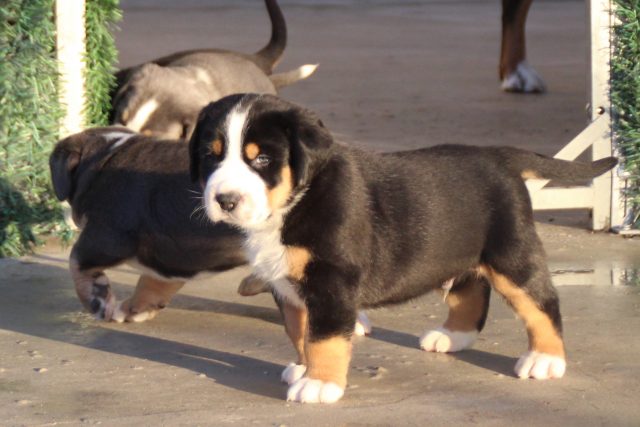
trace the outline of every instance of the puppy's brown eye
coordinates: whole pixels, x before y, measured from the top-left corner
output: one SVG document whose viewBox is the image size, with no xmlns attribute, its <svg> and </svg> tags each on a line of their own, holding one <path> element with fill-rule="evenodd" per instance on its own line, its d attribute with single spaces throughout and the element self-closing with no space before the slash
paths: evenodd
<svg viewBox="0 0 640 427">
<path fill-rule="evenodd" d="M 263 168 L 269 165 L 271 161 L 271 159 L 268 155 L 264 154 L 259 154 L 252 162 L 252 166 L 255 168 Z"/>
</svg>

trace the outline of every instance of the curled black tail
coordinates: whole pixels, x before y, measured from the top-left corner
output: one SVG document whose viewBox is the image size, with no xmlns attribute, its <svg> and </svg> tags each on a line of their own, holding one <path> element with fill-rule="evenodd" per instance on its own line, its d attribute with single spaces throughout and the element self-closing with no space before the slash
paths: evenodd
<svg viewBox="0 0 640 427">
<path fill-rule="evenodd" d="M 266 74 L 271 74 L 284 52 L 287 40 L 287 32 L 285 19 L 279 6 L 276 0 L 265 0 L 265 4 L 271 21 L 272 28 L 270 41 L 263 48 L 254 54 L 257 63 Z"/>
<path fill-rule="evenodd" d="M 524 179 L 530 179 L 534 178 L 539 179 L 579 180 L 592 179 L 612 169 L 619 161 L 614 157 L 607 157 L 592 162 L 570 161 L 557 159 L 531 152 L 510 147 L 495 147 L 499 155 L 508 168 L 518 174 Z"/>
</svg>

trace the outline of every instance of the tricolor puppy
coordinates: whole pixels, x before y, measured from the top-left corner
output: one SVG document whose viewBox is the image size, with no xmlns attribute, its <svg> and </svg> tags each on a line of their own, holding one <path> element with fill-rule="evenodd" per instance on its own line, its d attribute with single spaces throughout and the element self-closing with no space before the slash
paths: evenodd
<svg viewBox="0 0 640 427">
<path fill-rule="evenodd" d="M 305 65 L 284 73 L 272 74 L 273 70 L 283 55 L 287 39 L 287 32 L 285 20 L 276 0 L 264 0 L 273 26 L 270 40 L 264 48 L 254 54 L 248 54 L 218 49 L 204 49 L 179 52 L 119 71 L 116 75 L 117 86 L 112 97 L 112 123 L 124 126 L 138 132 L 170 139 L 186 138 L 190 136 L 201 108 L 211 102 L 231 94 L 240 92 L 275 93 L 280 88 L 306 78 L 315 71 L 317 65 Z"/>
<path fill-rule="evenodd" d="M 471 346 L 485 322 L 491 287 L 506 299 L 525 323 L 530 345 L 515 367 L 518 377 L 559 378 L 565 373 L 565 355 L 558 299 L 547 269 L 543 249 L 534 227 L 531 204 L 523 178 L 529 177 L 572 179 L 596 177 L 616 165 L 616 158 L 607 158 L 591 163 L 567 162 L 508 147 L 439 146 L 406 152 L 374 154 L 336 143 L 315 114 L 271 95 L 232 95 L 204 108 L 190 142 L 191 175 L 203 184 L 206 213 L 215 223 L 226 222 L 245 231 L 247 256 L 257 276 L 271 284 L 279 298 L 288 333 L 298 353 L 298 362 L 287 367 L 281 378 L 290 384 L 287 399 L 305 402 L 335 402 L 343 396 L 351 353 L 351 336 L 358 309 L 400 303 L 435 289 L 448 288 L 449 317 L 441 328 L 425 333 L 419 342 L 426 351 L 457 351 Z"/>
<path fill-rule="evenodd" d="M 126 128 L 94 128 L 71 136 L 58 142 L 50 158 L 52 181 L 57 197 L 70 203 L 74 220 L 82 230 L 70 256 L 70 269 L 77 293 L 84 306 L 99 319 L 121 321 L 142 321 L 152 318 L 188 280 L 202 273 L 221 271 L 247 263 L 242 248 L 242 237 L 237 231 L 222 223 L 212 224 L 199 213 L 201 189 L 190 181 L 187 144 L 155 139 L 137 134 Z M 126 262 L 132 264 L 142 272 L 133 296 L 122 303 L 117 303 L 104 270 Z"/>
</svg>

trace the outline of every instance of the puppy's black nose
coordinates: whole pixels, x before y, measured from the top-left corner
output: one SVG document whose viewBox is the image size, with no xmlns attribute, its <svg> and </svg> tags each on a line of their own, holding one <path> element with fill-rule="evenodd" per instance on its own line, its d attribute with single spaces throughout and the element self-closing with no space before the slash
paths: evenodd
<svg viewBox="0 0 640 427">
<path fill-rule="evenodd" d="M 216 195 L 216 200 L 219 204 L 222 209 L 227 212 L 231 212 L 237 205 L 241 198 L 241 195 L 235 192 L 228 193 L 224 193 Z"/>
</svg>

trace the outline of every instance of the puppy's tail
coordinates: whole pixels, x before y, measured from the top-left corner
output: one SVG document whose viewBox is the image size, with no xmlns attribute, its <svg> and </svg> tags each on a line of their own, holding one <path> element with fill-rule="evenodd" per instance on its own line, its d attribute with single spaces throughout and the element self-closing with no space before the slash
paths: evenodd
<svg viewBox="0 0 640 427">
<path fill-rule="evenodd" d="M 617 158 L 613 157 L 607 157 L 592 162 L 570 161 L 562 160 L 553 158 L 532 152 L 511 147 L 495 147 L 500 156 L 509 169 L 520 175 L 524 179 L 550 179 L 569 180 L 567 181 L 592 179 L 606 172 L 614 167 L 618 162 Z"/>
<path fill-rule="evenodd" d="M 266 46 L 254 54 L 255 59 L 259 66 L 266 74 L 270 74 L 280 60 L 285 50 L 287 39 L 287 31 L 285 19 L 279 6 L 275 0 L 265 0 L 266 7 L 271 21 L 272 30 L 270 39 Z"/>
<path fill-rule="evenodd" d="M 314 73 L 318 66 L 318 64 L 306 64 L 295 69 L 285 72 L 273 74 L 269 76 L 270 79 L 276 88 L 277 89 L 293 84 L 301 80 L 305 79 Z"/>
</svg>

